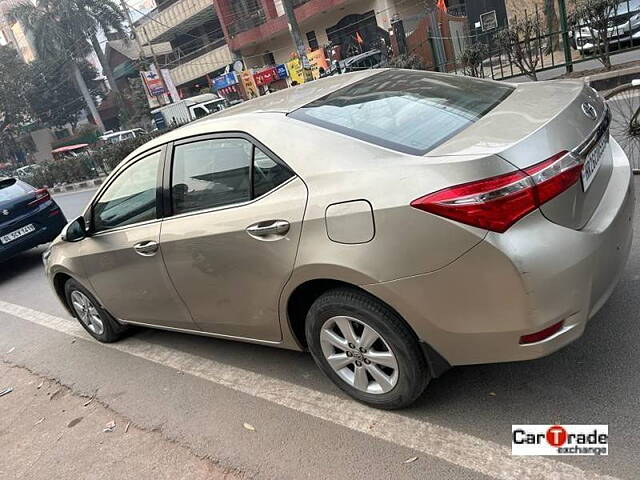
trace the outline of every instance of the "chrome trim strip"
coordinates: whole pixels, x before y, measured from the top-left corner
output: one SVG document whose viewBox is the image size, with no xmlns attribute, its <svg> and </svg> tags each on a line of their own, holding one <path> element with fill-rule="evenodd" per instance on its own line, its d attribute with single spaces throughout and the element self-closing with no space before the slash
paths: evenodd
<svg viewBox="0 0 640 480">
<path fill-rule="evenodd" d="M 598 142 L 602 136 L 602 135 L 608 133 L 612 118 L 612 115 L 608 105 L 605 105 L 605 113 L 604 117 L 588 136 L 586 140 L 580 145 L 570 152 L 580 157 L 585 157 Z"/>
<path fill-rule="evenodd" d="M 270 341 L 238 336 L 219 334 L 195 330 L 183 329 L 180 328 L 163 326 L 138 322 L 127 321 L 120 319 L 116 319 L 121 323 L 129 325 L 134 325 L 149 328 L 173 332 L 190 334 L 215 338 L 238 341 L 241 341 L 259 344 L 270 345 L 278 345 L 282 344 L 282 341 Z"/>
</svg>

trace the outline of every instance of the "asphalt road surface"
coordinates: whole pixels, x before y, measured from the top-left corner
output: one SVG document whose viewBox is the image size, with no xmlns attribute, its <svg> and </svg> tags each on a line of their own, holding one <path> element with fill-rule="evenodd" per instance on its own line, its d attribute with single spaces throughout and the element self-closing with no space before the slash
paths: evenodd
<svg viewBox="0 0 640 480">
<path fill-rule="evenodd" d="M 636 241 L 626 272 L 612 298 L 592 321 L 581 339 L 558 353 L 537 361 L 455 368 L 431 383 L 426 394 L 410 409 L 391 413 L 369 409 L 350 400 L 322 376 L 307 354 L 214 339 L 144 329 L 118 344 L 102 345 L 91 339 L 58 303 L 45 280 L 39 248 L 0 265 L 0 359 L 67 385 L 76 394 L 95 395 L 98 400 L 142 429 L 158 431 L 165 438 L 199 456 L 209 458 L 243 476 L 262 479 L 343 478 L 389 479 L 393 478 L 472 479 L 640 478 L 639 452 L 640 404 L 640 328 L 640 252 Z M 609 424 L 610 454 L 606 457 L 511 457 L 510 452 L 511 424 Z M 78 214 L 92 193 L 76 193 L 56 197 L 69 219 Z M 1 478 L 12 478 L 6 471 Z"/>
</svg>

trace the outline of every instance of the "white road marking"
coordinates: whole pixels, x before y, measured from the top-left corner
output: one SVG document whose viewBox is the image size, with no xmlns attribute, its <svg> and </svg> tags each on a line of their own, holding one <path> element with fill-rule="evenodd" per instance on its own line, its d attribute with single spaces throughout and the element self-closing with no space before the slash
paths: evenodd
<svg viewBox="0 0 640 480">
<path fill-rule="evenodd" d="M 320 392 L 287 382 L 162 346 L 148 343 L 130 336 L 127 340 L 114 344 L 100 344 L 106 348 L 111 348 L 206 380 L 229 388 L 353 430 L 379 439 L 384 440 L 498 479 L 509 480 L 516 478 L 523 480 L 572 479 L 617 480 L 613 477 L 586 471 L 571 465 L 541 457 L 512 457 L 509 448 L 501 445 L 424 421 L 406 417 L 401 414 L 372 409 L 348 399 Z M 76 321 L 62 318 L 10 303 L 0 301 L 0 311 L 58 332 L 90 341 L 90 337 Z"/>
</svg>

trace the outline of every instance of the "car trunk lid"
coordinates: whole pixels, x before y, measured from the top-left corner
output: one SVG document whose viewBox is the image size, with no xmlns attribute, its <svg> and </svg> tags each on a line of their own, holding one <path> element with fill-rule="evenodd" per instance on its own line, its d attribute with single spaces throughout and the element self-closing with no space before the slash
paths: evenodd
<svg viewBox="0 0 640 480">
<path fill-rule="evenodd" d="M 612 156 L 608 138 L 610 115 L 605 103 L 595 91 L 581 82 L 571 81 L 557 81 L 526 84 L 519 84 L 513 93 L 494 109 L 467 129 L 429 153 L 429 156 L 472 154 L 481 155 L 499 155 L 519 169 L 525 169 L 537 164 L 563 151 L 575 152 L 582 161 L 589 160 L 583 170 L 583 180 L 578 182 L 556 197 L 541 206 L 541 211 L 549 220 L 570 228 L 582 229 L 600 203 L 612 171 Z"/>
</svg>

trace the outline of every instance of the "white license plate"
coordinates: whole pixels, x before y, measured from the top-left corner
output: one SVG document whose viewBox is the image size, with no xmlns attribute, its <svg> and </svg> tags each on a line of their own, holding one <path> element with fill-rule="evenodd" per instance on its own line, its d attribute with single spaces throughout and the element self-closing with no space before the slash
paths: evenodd
<svg viewBox="0 0 640 480">
<path fill-rule="evenodd" d="M 1 237 L 0 238 L 0 242 L 3 244 L 7 244 L 15 240 L 35 231 L 36 229 L 33 224 L 30 224 Z"/>
<path fill-rule="evenodd" d="M 609 141 L 609 134 L 607 133 L 603 134 L 596 144 L 587 155 L 587 157 L 584 163 L 581 175 L 582 177 L 582 183 L 583 191 L 587 191 L 587 190 L 595 178 L 601 166 L 605 150 L 607 148 Z"/>
</svg>

